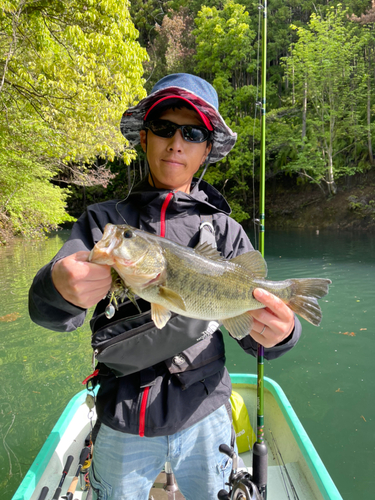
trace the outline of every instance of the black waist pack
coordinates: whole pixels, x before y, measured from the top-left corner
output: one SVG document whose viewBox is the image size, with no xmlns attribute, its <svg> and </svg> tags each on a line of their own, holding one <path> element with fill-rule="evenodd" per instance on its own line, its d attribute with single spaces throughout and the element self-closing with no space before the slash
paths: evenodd
<svg viewBox="0 0 375 500">
<path fill-rule="evenodd" d="M 128 299 L 119 305 L 115 315 L 112 319 L 108 320 L 103 312 L 91 319 L 90 324 L 92 332 L 91 342 L 96 359 L 110 368 L 117 377 L 122 377 L 149 367 L 166 360 L 180 353 L 213 333 L 219 326 L 217 322 L 193 319 L 181 316 L 173 313 L 166 325 L 161 329 L 157 328 L 151 318 L 150 303 L 137 297 L 137 303 L 141 311 Z"/>
</svg>

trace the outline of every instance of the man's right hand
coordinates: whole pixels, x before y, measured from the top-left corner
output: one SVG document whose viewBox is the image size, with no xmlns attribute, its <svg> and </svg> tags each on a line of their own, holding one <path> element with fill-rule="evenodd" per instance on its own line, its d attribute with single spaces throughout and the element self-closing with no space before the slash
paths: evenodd
<svg viewBox="0 0 375 500">
<path fill-rule="evenodd" d="M 87 309 L 95 305 L 106 296 L 110 288 L 112 280 L 111 277 L 111 267 L 88 262 L 90 252 L 86 251 L 80 251 L 56 262 L 52 270 L 52 280 L 55 287 L 65 300 L 83 309 Z"/>
</svg>

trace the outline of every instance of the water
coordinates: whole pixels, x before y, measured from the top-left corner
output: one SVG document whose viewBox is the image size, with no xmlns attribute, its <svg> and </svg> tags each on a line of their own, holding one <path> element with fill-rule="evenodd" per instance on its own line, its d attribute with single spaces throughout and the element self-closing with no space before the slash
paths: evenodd
<svg viewBox="0 0 375 500">
<path fill-rule="evenodd" d="M 375 374 L 373 339 L 375 331 L 373 283 L 375 276 L 374 268 L 375 244 L 371 235 L 350 233 L 280 232 L 266 232 L 266 253 L 270 279 L 283 279 L 291 277 L 327 277 L 333 280 L 329 296 L 320 301 L 324 317 L 321 327 L 316 328 L 303 321 L 303 336 L 295 348 L 283 357 L 265 364 L 265 374 L 278 382 L 282 387 L 341 493 L 344 498 L 372 498 L 375 490 L 375 428 L 374 424 L 375 404 L 373 385 Z M 82 388 L 81 382 L 91 371 L 90 335 L 87 322 L 78 331 L 70 333 L 57 333 L 35 326 L 27 316 L 27 293 L 35 272 L 54 255 L 68 236 L 67 232 L 62 231 L 47 239 L 35 243 L 18 240 L 8 247 L 0 249 L 0 481 L 2 499 L 9 500 L 38 452 L 69 399 Z M 233 340 L 227 338 L 227 367 L 232 372 L 255 372 L 256 361 L 244 353 Z"/>
<path fill-rule="evenodd" d="M 277 381 L 282 387 L 344 499 L 355 498 L 374 498 L 375 484 L 375 413 L 374 380 L 375 376 L 374 349 L 375 320 L 374 316 L 375 246 L 374 240 L 370 235 L 345 233 L 285 232 L 274 231 L 267 233 L 265 246 L 270 279 L 284 279 L 292 277 L 318 277 L 329 278 L 333 281 L 329 295 L 319 301 L 324 315 L 321 327 L 315 327 L 302 320 L 303 328 L 302 338 L 295 348 L 281 358 L 265 364 L 265 375 Z M 255 372 L 257 363 L 242 352 L 232 347 L 227 338 L 227 366 L 230 372 Z"/>
</svg>

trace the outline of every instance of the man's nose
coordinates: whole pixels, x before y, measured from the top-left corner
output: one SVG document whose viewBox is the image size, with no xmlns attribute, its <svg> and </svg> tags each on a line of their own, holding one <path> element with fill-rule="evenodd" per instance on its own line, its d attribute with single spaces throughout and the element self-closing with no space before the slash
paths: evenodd
<svg viewBox="0 0 375 500">
<path fill-rule="evenodd" d="M 168 145 L 168 149 L 172 149 L 181 150 L 185 141 L 184 141 L 181 129 L 177 129 L 174 135 L 171 137 Z"/>
</svg>

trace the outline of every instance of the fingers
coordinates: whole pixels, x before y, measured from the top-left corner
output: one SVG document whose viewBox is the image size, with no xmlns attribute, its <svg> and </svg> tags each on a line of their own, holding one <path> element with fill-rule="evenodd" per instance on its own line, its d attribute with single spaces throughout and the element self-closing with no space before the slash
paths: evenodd
<svg viewBox="0 0 375 500">
<path fill-rule="evenodd" d="M 256 289 L 253 294 L 255 298 L 266 306 L 265 308 L 251 311 L 251 314 L 255 319 L 252 330 L 250 334 L 256 341 L 265 347 L 272 347 L 281 342 L 290 335 L 294 328 L 294 315 L 290 308 L 276 296 L 262 289 Z"/>
<path fill-rule="evenodd" d="M 256 288 L 253 293 L 255 299 L 262 303 L 275 315 L 282 320 L 288 321 L 293 314 L 289 307 L 279 298 L 263 289 Z M 251 314 L 258 319 L 263 315 L 261 314 L 265 309 L 258 309 L 252 313 L 260 313 L 259 315 Z"/>
<path fill-rule="evenodd" d="M 107 293 L 111 285 L 111 275 L 110 266 L 98 265 L 87 261 L 89 252 L 80 251 L 58 261 L 54 266 L 52 272 L 52 279 L 55 287 L 65 300 L 79 307 L 86 309 L 98 303 Z"/>
</svg>

